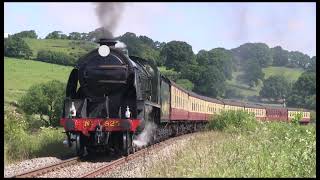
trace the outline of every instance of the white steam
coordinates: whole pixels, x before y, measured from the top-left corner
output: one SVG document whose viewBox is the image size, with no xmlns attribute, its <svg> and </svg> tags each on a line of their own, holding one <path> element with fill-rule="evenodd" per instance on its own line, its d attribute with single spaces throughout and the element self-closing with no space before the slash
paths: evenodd
<svg viewBox="0 0 320 180">
<path fill-rule="evenodd" d="M 116 48 L 126 48 L 127 47 L 126 44 L 120 41 L 117 41 L 117 43 L 115 45 Z"/>
<path fill-rule="evenodd" d="M 147 145 L 149 143 L 153 136 L 154 131 L 155 133 L 156 128 L 156 124 L 155 124 L 152 122 L 147 122 L 144 129 L 141 133 L 141 134 L 138 135 L 134 141 L 133 139 L 133 143 L 138 147 L 141 147 Z"/>
</svg>

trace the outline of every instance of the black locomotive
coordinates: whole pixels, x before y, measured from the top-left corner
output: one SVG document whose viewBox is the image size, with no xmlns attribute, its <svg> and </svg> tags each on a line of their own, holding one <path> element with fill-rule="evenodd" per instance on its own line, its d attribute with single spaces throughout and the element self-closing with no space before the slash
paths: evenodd
<svg viewBox="0 0 320 180">
<path fill-rule="evenodd" d="M 152 61 L 148 61 L 135 56 L 128 56 L 128 50 L 124 47 L 117 47 L 116 41 L 111 39 L 102 39 L 99 41 L 100 47 L 92 51 L 80 59 L 70 74 L 66 90 L 66 98 L 64 104 L 63 116 L 59 122 L 66 129 L 67 139 L 64 143 L 70 145 L 75 144 L 78 156 L 85 154 L 85 149 L 89 152 L 100 149 L 105 150 L 111 150 L 128 154 L 133 151 L 133 140 L 144 128 L 147 121 L 155 121 L 160 119 L 160 95 L 160 75 L 156 66 Z"/>
</svg>

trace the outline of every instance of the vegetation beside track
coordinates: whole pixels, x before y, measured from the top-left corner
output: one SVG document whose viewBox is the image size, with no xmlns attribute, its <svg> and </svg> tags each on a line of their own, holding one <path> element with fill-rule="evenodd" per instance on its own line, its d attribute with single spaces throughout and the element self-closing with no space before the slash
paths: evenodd
<svg viewBox="0 0 320 180">
<path fill-rule="evenodd" d="M 254 121 L 247 113 L 241 112 L 232 113 L 232 111 L 227 113 L 223 113 L 212 120 L 209 124 L 209 131 L 203 133 L 194 137 L 190 142 L 188 148 L 177 151 L 174 156 L 176 158 L 165 159 L 149 170 L 148 177 L 316 177 L 316 134 L 315 127 L 310 125 L 304 126 L 293 124 L 278 122 L 262 122 Z"/>
<path fill-rule="evenodd" d="M 42 127 L 37 131 L 30 131 L 30 125 L 27 121 L 24 116 L 14 110 L 6 110 L 4 116 L 4 163 L 8 164 L 23 160 L 32 158 L 50 156 L 56 157 L 60 157 L 74 153 L 68 148 L 63 146 L 62 142 L 65 138 L 65 134 L 61 133 L 64 131 L 63 128 Z"/>
</svg>

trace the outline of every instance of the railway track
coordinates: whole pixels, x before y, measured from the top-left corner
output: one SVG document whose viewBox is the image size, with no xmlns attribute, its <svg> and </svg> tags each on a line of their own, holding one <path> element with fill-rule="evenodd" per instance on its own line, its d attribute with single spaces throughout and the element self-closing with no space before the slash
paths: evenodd
<svg viewBox="0 0 320 180">
<path fill-rule="evenodd" d="M 72 157 L 74 158 L 67 159 L 60 162 L 51 164 L 43 167 L 32 170 L 15 175 L 10 177 L 11 178 L 21 178 L 36 177 L 49 172 L 66 167 L 77 163 L 80 161 L 80 157 Z"/>
<path fill-rule="evenodd" d="M 133 154 L 128 155 L 130 156 L 120 158 L 98 168 L 88 173 L 81 176 L 81 178 L 92 178 L 104 173 L 108 172 L 113 169 L 113 168 L 121 165 L 124 164 L 129 161 L 135 159 L 139 157 L 145 156 L 149 151 L 156 149 L 163 148 L 169 145 L 174 143 L 174 142 L 187 136 L 189 136 L 195 133 L 192 133 L 188 134 L 182 135 L 175 137 L 171 138 L 166 140 L 152 145 L 142 149 L 138 151 Z"/>
<path fill-rule="evenodd" d="M 91 171 L 82 175 L 80 175 L 80 178 L 86 178 L 95 177 L 97 176 L 108 172 L 114 168 L 139 157 L 143 157 L 151 151 L 155 149 L 158 149 L 163 148 L 169 145 L 174 143 L 176 141 L 190 135 L 197 133 L 197 132 L 193 133 L 189 133 L 174 137 L 168 139 L 157 143 L 146 147 L 141 149 L 130 155 L 125 157 L 122 157 L 112 160 L 109 162 L 106 161 L 107 164 L 103 165 L 100 167 L 95 168 Z M 9 177 L 10 178 L 27 178 L 38 177 L 44 174 L 46 174 L 67 167 L 81 163 L 82 158 L 78 157 L 74 157 L 62 161 L 57 163 L 55 163 L 39 168 L 25 172 Z"/>
</svg>

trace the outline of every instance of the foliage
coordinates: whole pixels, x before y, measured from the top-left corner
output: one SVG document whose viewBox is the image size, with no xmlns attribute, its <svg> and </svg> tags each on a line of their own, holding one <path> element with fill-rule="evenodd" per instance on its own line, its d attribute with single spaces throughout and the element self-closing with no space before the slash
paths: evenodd
<svg viewBox="0 0 320 180">
<path fill-rule="evenodd" d="M 163 66 L 159 67 L 159 69 L 160 73 L 169 79 L 175 82 L 179 79 L 180 79 L 181 74 L 171 69 L 168 69 L 164 66 Z"/>
<path fill-rule="evenodd" d="M 229 85 L 227 87 L 226 85 L 225 95 L 224 93 L 224 98 L 228 99 L 232 99 L 234 98 L 239 99 L 243 99 L 244 97 L 244 96 L 238 89 L 234 88 Z"/>
<path fill-rule="evenodd" d="M 273 48 L 271 48 L 272 57 L 273 59 L 273 66 L 286 66 L 288 63 L 289 56 L 289 52 L 288 51 L 281 48 L 281 46 L 277 46 Z"/>
<path fill-rule="evenodd" d="M 48 50 L 39 50 L 37 56 L 37 60 L 50 63 L 64 65 L 75 65 L 76 61 L 73 57 L 63 52 L 52 51 Z"/>
<path fill-rule="evenodd" d="M 149 60 L 154 60 L 157 64 L 157 65 L 161 66 L 164 64 L 161 58 L 160 57 L 160 50 L 164 44 L 164 43 L 155 42 L 151 39 L 145 36 L 137 36 L 133 33 L 128 32 L 123 35 L 119 37 L 119 41 L 124 42 L 127 46 L 128 51 L 130 55 L 134 56 L 138 56 Z"/>
<path fill-rule="evenodd" d="M 290 92 L 291 87 L 290 86 L 289 82 L 282 76 L 270 76 L 269 78 L 263 81 L 263 86 L 260 92 L 260 96 L 265 98 L 282 99 L 287 97 Z"/>
<path fill-rule="evenodd" d="M 246 43 L 234 49 L 232 49 L 233 54 L 236 58 L 238 64 L 247 65 L 248 65 L 247 61 L 253 61 L 258 62 L 258 64 L 262 67 L 266 67 L 272 64 L 272 56 L 269 47 L 264 43 Z"/>
<path fill-rule="evenodd" d="M 14 36 L 21 38 L 28 38 L 37 39 L 38 36 L 37 35 L 35 31 L 34 30 L 30 30 L 28 31 L 24 31 L 14 34 Z"/>
<path fill-rule="evenodd" d="M 70 33 L 69 34 L 68 39 L 73 40 L 82 40 L 82 34 L 78 32 L 72 32 Z"/>
<path fill-rule="evenodd" d="M 313 56 L 311 59 L 310 63 L 306 65 L 307 67 L 306 71 L 311 72 L 317 73 L 316 72 L 316 56 Z"/>
<path fill-rule="evenodd" d="M 227 79 L 231 80 L 232 78 L 232 65 L 233 59 L 232 55 L 230 51 L 223 48 L 216 48 L 209 51 L 202 50 L 196 55 L 196 59 L 200 67 L 201 66 L 206 66 L 211 65 L 216 67 L 219 69 L 223 70 L 224 75 L 226 78 Z"/>
<path fill-rule="evenodd" d="M 302 120 L 303 116 L 302 112 L 297 112 L 299 113 L 294 114 L 293 118 L 291 119 L 291 123 L 298 125 L 301 120 Z"/>
<path fill-rule="evenodd" d="M 250 132 L 230 133 L 215 131 L 206 132 L 194 135 L 184 143 L 185 147 L 183 147 L 170 151 L 170 156 L 162 158 L 149 168 L 148 165 L 144 171 L 147 177 L 225 177 L 235 177 L 239 178 L 244 177 L 258 177 L 262 178 L 271 177 L 275 178 L 288 177 L 316 177 L 316 130 L 314 126 L 297 126 L 289 123 L 271 122 L 259 122 L 255 130 Z"/>
<path fill-rule="evenodd" d="M 160 54 L 164 60 L 164 65 L 169 68 L 173 68 L 175 70 L 179 72 L 180 71 L 187 65 L 190 64 L 194 64 L 195 62 L 194 53 L 193 55 L 192 47 L 188 44 L 186 42 L 178 41 L 172 41 L 168 43 L 162 48 L 162 49 Z"/>
<path fill-rule="evenodd" d="M 257 61 L 252 60 L 248 60 L 247 64 L 244 68 L 244 73 L 243 75 L 239 77 L 243 83 L 247 84 L 251 88 L 258 85 L 259 81 L 264 79 L 264 75 L 265 75 L 262 71 L 262 69 L 260 65 L 259 65 Z"/>
<path fill-rule="evenodd" d="M 68 37 L 65 33 L 64 35 L 61 31 L 54 31 L 50 33 L 44 38 L 47 39 L 68 39 Z"/>
<path fill-rule="evenodd" d="M 306 72 L 301 75 L 297 81 L 293 84 L 292 91 L 287 101 L 289 106 L 298 107 L 302 107 L 310 109 L 315 109 L 316 105 L 316 73 L 312 72 Z"/>
<path fill-rule="evenodd" d="M 316 123 L 316 112 L 315 111 L 311 111 L 310 114 L 310 122 L 312 123 Z"/>
<path fill-rule="evenodd" d="M 20 106 L 25 113 L 30 115 L 33 114 L 39 114 L 42 121 L 48 126 L 59 126 L 59 119 L 61 115 L 62 111 L 64 97 L 64 93 L 65 85 L 59 81 L 54 80 L 46 83 L 37 84 L 30 87 L 27 92 L 19 101 Z M 44 115 L 48 116 L 48 121 L 44 116 Z"/>
<path fill-rule="evenodd" d="M 231 111 L 222 111 L 221 113 L 210 118 L 208 126 L 209 129 L 216 130 L 226 130 L 230 132 L 233 132 L 244 131 L 242 132 L 255 130 L 256 126 L 257 126 L 257 122 L 254 115 L 255 114 L 249 113 L 246 111 L 239 110 L 237 111 L 229 110 Z"/>
<path fill-rule="evenodd" d="M 306 67 L 307 69 L 308 64 L 311 61 L 309 56 L 298 51 L 291 51 L 289 54 L 289 62 L 288 67 L 300 67 L 305 69 Z"/>
<path fill-rule="evenodd" d="M 196 92 L 203 95 L 211 97 L 215 97 L 222 96 L 224 92 L 225 86 L 225 77 L 223 73 L 217 67 L 213 66 L 208 66 L 206 67 L 202 67 L 199 74 L 199 78 L 195 83 L 194 81 L 195 87 L 195 92 Z"/>
<path fill-rule="evenodd" d="M 4 55 L 9 57 L 24 58 L 28 59 L 32 56 L 32 52 L 30 48 L 26 42 L 21 38 L 17 36 L 13 35 L 6 39 L 4 46 Z"/>
<path fill-rule="evenodd" d="M 5 111 L 4 116 L 4 163 L 7 164 L 14 163 L 14 162 L 37 157 L 42 157 L 52 156 L 59 157 L 70 154 L 71 156 L 71 150 L 63 146 L 62 142 L 65 137 L 65 134 L 61 133 L 62 129 L 55 129 L 51 127 L 38 129 L 36 133 L 29 131 L 28 127 L 30 126 L 23 115 L 18 113 L 14 111 Z"/>
<path fill-rule="evenodd" d="M 37 39 L 23 38 L 30 47 L 33 53 L 33 54 L 32 58 L 36 60 L 38 52 L 42 50 L 49 51 L 61 52 L 69 55 L 73 57 L 71 58 L 77 59 L 83 55 L 89 52 L 97 47 L 97 44 L 92 42 L 80 40 L 75 40 L 55 39 Z"/>
<path fill-rule="evenodd" d="M 176 81 L 176 85 L 177 84 L 183 88 L 187 90 L 188 90 L 192 91 L 194 87 L 194 84 L 192 82 L 187 79 L 179 79 Z"/>
</svg>

